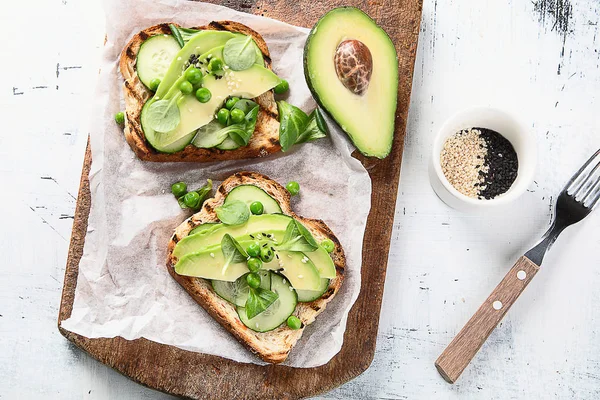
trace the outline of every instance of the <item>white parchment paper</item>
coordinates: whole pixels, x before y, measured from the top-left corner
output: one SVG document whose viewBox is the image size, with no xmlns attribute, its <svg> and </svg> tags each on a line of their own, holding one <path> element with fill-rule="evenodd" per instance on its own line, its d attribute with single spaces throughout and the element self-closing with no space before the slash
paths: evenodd
<svg viewBox="0 0 600 400">
<path fill-rule="evenodd" d="M 296 146 L 292 151 L 260 159 L 203 164 L 193 163 L 151 163 L 138 160 L 126 142 L 122 131 L 112 120 L 115 113 L 125 108 L 122 99 L 122 78 L 118 72 L 117 61 L 121 50 L 134 33 L 157 23 L 171 21 L 187 26 L 200 26 L 214 20 L 232 20 L 244 23 L 260 33 L 269 45 L 275 73 L 290 82 L 289 102 L 308 112 L 316 107 L 303 77 L 302 52 L 308 30 L 265 18 L 237 12 L 227 8 L 208 4 L 183 1 L 109 0 L 105 2 L 107 41 L 104 51 L 91 122 L 92 167 L 90 177 L 92 204 L 72 314 L 62 325 L 66 329 L 90 338 L 119 336 L 129 339 L 144 338 L 184 349 L 221 356 L 242 362 L 261 363 L 203 310 L 170 276 L 165 267 L 167 244 L 174 228 L 191 214 L 181 210 L 170 192 L 171 183 L 183 179 L 192 188 L 200 187 L 209 177 L 217 184 L 234 172 L 242 170 L 259 171 L 282 183 L 295 180 L 301 184 L 301 195 L 294 198 L 292 207 L 302 216 L 323 219 L 337 235 L 346 251 L 347 265 L 344 283 L 339 293 L 312 325 L 308 327 L 285 364 L 296 367 L 314 367 L 328 362 L 341 348 L 348 313 L 360 290 L 361 251 L 366 219 L 370 209 L 371 182 L 366 170 L 350 154 L 353 149 L 344 135 L 330 124 L 331 136 L 316 142 Z"/>
</svg>

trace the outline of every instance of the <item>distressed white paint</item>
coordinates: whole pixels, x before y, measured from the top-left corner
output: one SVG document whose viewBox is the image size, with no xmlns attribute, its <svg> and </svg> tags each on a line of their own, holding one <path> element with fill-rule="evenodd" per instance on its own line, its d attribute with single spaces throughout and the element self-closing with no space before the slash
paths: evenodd
<svg viewBox="0 0 600 400">
<path fill-rule="evenodd" d="M 547 226 L 553 210 L 551 199 L 571 173 L 600 143 L 600 98 L 599 3 L 581 0 L 573 3 L 571 29 L 562 58 L 563 37 L 552 29 L 551 17 L 541 24 L 531 1 L 425 1 L 399 196 L 375 359 L 370 369 L 352 382 L 325 395 L 323 399 L 467 398 L 471 399 L 600 398 L 600 271 L 600 214 L 596 214 L 583 223 L 564 232 L 538 274 L 455 386 L 448 385 L 436 373 L 433 361 L 510 268 L 513 263 Z M 4 211 L 0 234 L 0 370 L 0 398 L 128 399 L 169 397 L 137 385 L 72 347 L 56 330 L 56 319 L 86 135 L 80 124 L 95 75 L 92 56 L 102 40 L 102 21 L 94 3 L 82 0 L 37 0 L 26 3 L 14 1 L 4 5 L 1 15 L 3 60 L 0 82 L 0 103 L 5 123 L 0 141 L 0 178 L 5 188 L 0 195 Z M 474 104 L 490 104 L 512 111 L 525 120 L 539 139 L 540 166 L 530 192 L 499 214 L 482 217 L 464 216 L 442 205 L 428 186 L 426 169 L 429 147 L 437 129 L 452 112 Z"/>
</svg>

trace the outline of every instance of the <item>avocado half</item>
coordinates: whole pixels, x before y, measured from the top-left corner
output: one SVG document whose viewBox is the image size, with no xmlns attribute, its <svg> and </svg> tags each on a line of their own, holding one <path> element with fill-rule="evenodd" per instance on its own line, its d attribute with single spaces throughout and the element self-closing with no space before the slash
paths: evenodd
<svg viewBox="0 0 600 400">
<path fill-rule="evenodd" d="M 384 30 L 380 27 L 364 12 L 354 7 L 342 7 L 331 10 L 318 21 L 309 34 L 304 51 L 304 72 L 308 86 L 317 102 L 348 135 L 356 147 L 363 155 L 384 158 L 390 153 L 393 141 L 398 85 L 398 62 L 397 53 L 393 43 Z M 352 73 L 358 73 L 358 80 L 353 78 Z"/>
</svg>

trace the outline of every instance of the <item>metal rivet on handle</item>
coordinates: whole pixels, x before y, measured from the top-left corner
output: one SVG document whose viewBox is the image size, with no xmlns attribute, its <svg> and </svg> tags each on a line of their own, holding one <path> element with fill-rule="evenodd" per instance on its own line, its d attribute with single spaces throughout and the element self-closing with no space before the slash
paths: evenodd
<svg viewBox="0 0 600 400">
<path fill-rule="evenodd" d="M 499 301 L 494 301 L 492 305 L 495 310 L 500 310 L 502 307 L 502 303 Z"/>
<path fill-rule="evenodd" d="M 523 270 L 521 270 L 517 272 L 517 277 L 519 280 L 523 280 L 525 279 L 527 275 L 525 271 Z"/>
</svg>

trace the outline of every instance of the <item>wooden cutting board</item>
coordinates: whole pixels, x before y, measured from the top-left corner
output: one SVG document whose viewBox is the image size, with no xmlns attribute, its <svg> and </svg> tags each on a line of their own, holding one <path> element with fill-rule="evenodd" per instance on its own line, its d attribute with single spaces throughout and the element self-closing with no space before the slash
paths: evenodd
<svg viewBox="0 0 600 400">
<path fill-rule="evenodd" d="M 395 136 L 392 154 L 383 160 L 370 159 L 354 154 L 366 168 L 372 180 L 372 206 L 364 236 L 361 292 L 349 315 L 342 350 L 327 364 L 317 368 L 299 369 L 283 366 L 262 366 L 238 363 L 221 357 L 191 352 L 143 339 L 130 341 L 120 338 L 90 339 L 60 328 L 60 323 L 71 315 L 77 281 L 79 261 L 82 255 L 91 201 L 88 177 L 91 161 L 89 145 L 86 151 L 67 263 L 59 317 L 59 330 L 68 339 L 95 358 L 141 384 L 171 394 L 196 399 L 293 399 L 312 396 L 328 391 L 354 378 L 366 370 L 373 361 L 391 236 L 412 81 L 422 9 L 422 0 L 315 1 L 285 0 L 234 0 L 216 1 L 211 1 L 237 10 L 266 16 L 296 25 L 310 27 L 330 8 L 345 5 L 354 5 L 365 11 L 388 32 L 395 44 L 398 54 L 400 72 Z"/>
</svg>

